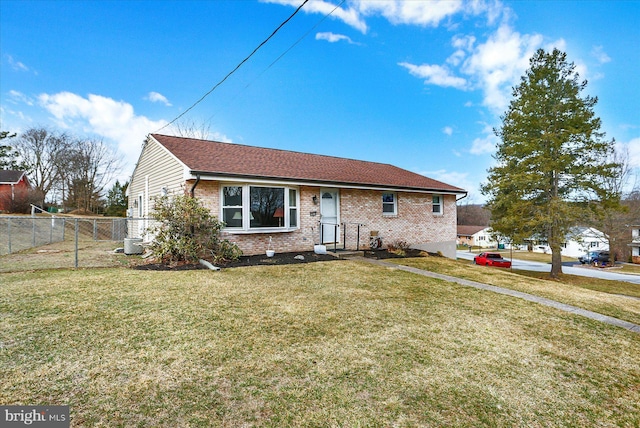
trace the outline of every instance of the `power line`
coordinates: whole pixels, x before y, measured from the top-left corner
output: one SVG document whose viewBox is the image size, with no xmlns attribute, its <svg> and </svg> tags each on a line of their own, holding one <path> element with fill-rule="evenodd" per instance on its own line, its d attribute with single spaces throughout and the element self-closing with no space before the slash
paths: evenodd
<svg viewBox="0 0 640 428">
<path fill-rule="evenodd" d="M 262 42 L 230 72 L 220 81 L 199 99 L 183 112 L 175 118 L 157 130 L 156 133 L 174 123 L 201 102 L 233 74 L 247 61 L 264 45 L 285 25 L 296 15 L 309 0 L 304 0 L 302 4 L 284 21 Z"/>
<path fill-rule="evenodd" d="M 248 88 L 267 71 L 273 66 L 296 46 L 304 39 L 321 24 L 339 8 L 347 1 L 345 0 L 340 0 L 342 1 L 338 4 L 328 13 L 313 26 L 307 31 L 272 62 L 264 69 L 253 79 L 242 88 L 242 90 L 237 93 L 234 99 L 239 97 L 240 93 Z M 210 120 L 218 113 L 215 113 L 207 119 Z"/>
</svg>

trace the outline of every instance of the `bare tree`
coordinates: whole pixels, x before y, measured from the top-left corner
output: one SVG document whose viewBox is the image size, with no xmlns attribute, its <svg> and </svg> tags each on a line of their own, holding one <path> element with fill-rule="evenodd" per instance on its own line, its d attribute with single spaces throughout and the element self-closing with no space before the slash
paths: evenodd
<svg viewBox="0 0 640 428">
<path fill-rule="evenodd" d="M 190 121 L 183 119 L 172 124 L 171 128 L 173 132 L 178 136 L 206 140 L 210 139 L 211 135 L 211 123 L 202 123 L 198 124 L 193 120 Z"/>
<path fill-rule="evenodd" d="M 38 203 L 43 205 L 47 196 L 54 188 L 58 183 L 60 176 L 60 166 L 62 162 L 62 156 L 69 144 L 70 138 L 65 134 L 58 134 L 43 127 L 29 129 L 19 136 L 15 144 L 15 148 L 18 153 L 21 160 L 28 172 L 29 177 L 37 193 L 40 195 Z"/>
<path fill-rule="evenodd" d="M 102 194 L 105 188 L 122 169 L 122 163 L 121 158 L 100 140 L 88 139 L 84 140 L 75 140 L 67 149 L 64 155 L 66 166 L 64 176 L 64 186 L 67 192 L 65 203 L 79 210 L 96 212 L 99 207 Z"/>
<path fill-rule="evenodd" d="M 630 163 L 630 156 L 627 148 L 618 148 L 610 156 L 609 161 L 616 165 L 616 174 L 602 179 L 603 196 L 593 204 L 592 217 L 590 223 L 597 229 L 604 233 L 611 254 L 615 254 L 620 259 L 625 257 L 630 224 L 638 213 L 630 210 L 631 205 L 623 203 L 625 197 L 625 191 L 628 187 L 633 177 L 633 169 Z"/>
<path fill-rule="evenodd" d="M 457 224 L 460 225 L 487 226 L 490 224 L 491 214 L 489 210 L 485 208 L 480 204 L 462 204 L 457 206 Z"/>
</svg>

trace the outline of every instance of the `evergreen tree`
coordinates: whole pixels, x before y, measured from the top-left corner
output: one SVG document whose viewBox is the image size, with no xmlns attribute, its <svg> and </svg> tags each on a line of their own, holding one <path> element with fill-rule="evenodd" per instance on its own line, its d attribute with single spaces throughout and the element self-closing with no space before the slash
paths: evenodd
<svg viewBox="0 0 640 428">
<path fill-rule="evenodd" d="M 607 177 L 615 176 L 618 165 L 608 160 L 614 149 L 614 142 L 605 140 L 604 133 L 600 131 L 601 121 L 593 111 L 598 98 L 580 95 L 588 82 L 580 80 L 574 64 L 567 62 L 566 54 L 556 49 L 549 53 L 541 49 L 532 56 L 529 68 L 513 92 L 513 98 L 502 120 L 501 128 L 493 131 L 501 139 L 495 157 L 497 165 L 489 169 L 488 183 L 481 190 L 489 198 L 487 206 L 492 212 L 492 229 L 518 243 L 529 238 L 536 238 L 547 242 L 552 252 L 551 277 L 557 277 L 561 272 L 561 247 L 570 229 L 586 216 L 589 209 L 588 201 L 608 198 L 607 189 L 602 184 Z"/>
<path fill-rule="evenodd" d="M 130 182 L 128 182 L 121 184 L 117 180 L 113 186 L 108 192 L 107 197 L 107 205 L 105 215 L 108 216 L 115 216 L 122 217 L 126 216 L 126 211 L 128 204 L 128 199 L 126 195 L 126 190 Z"/>
<path fill-rule="evenodd" d="M 0 144 L 0 169 L 7 170 L 24 170 L 25 166 L 21 163 L 18 162 L 19 154 L 12 146 L 8 145 Z M 0 140 L 10 139 L 16 136 L 15 132 L 12 134 L 7 131 L 0 131 Z"/>
</svg>

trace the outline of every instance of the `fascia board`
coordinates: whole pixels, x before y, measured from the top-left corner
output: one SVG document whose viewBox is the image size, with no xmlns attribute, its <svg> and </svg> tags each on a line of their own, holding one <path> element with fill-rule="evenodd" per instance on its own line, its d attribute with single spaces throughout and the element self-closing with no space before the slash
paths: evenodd
<svg viewBox="0 0 640 428">
<path fill-rule="evenodd" d="M 467 194 L 467 192 L 456 192 L 437 189 L 421 189 L 405 187 L 370 185 L 361 185 L 349 183 L 344 183 L 324 181 L 297 180 L 293 179 L 278 178 L 241 176 L 241 175 L 236 176 L 225 174 L 214 174 L 209 172 L 191 171 L 185 171 L 186 175 L 185 180 L 195 180 L 199 175 L 201 180 L 212 180 L 226 182 L 262 184 L 283 184 L 299 186 L 322 187 L 331 187 L 343 189 L 369 190 L 398 192 L 421 193 L 449 195 L 454 195 Z"/>
</svg>

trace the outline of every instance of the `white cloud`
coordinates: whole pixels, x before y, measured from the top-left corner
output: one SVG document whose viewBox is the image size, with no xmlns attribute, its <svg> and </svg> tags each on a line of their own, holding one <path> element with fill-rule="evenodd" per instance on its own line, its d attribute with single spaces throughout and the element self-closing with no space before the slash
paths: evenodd
<svg viewBox="0 0 640 428">
<path fill-rule="evenodd" d="M 144 98 L 152 102 L 158 102 L 162 103 L 167 106 L 172 106 L 172 105 L 167 98 L 163 95 L 157 92 L 149 92 L 149 94 Z"/>
<path fill-rule="evenodd" d="M 405 62 L 397 64 L 407 69 L 411 75 L 424 79 L 425 79 L 425 84 L 431 84 L 446 87 L 453 87 L 459 89 L 465 89 L 467 85 L 467 81 L 463 78 L 453 75 L 449 69 L 444 66 L 424 64 L 419 66 Z"/>
<path fill-rule="evenodd" d="M 325 40 L 331 43 L 335 43 L 341 41 L 346 41 L 350 44 L 354 44 L 354 42 L 348 36 L 340 34 L 336 34 L 331 32 L 320 32 L 316 34 L 315 39 L 318 40 Z"/>
<path fill-rule="evenodd" d="M 9 95 L 11 102 L 16 103 L 23 103 L 29 106 L 33 106 L 34 105 L 34 101 L 30 98 L 24 94 L 18 91 L 14 90 L 10 90 Z"/>
<path fill-rule="evenodd" d="M 501 16 L 505 15 L 505 8 L 499 0 L 431 0 L 427 1 L 409 0 L 352 0 L 349 8 L 336 7 L 336 4 L 323 0 L 315 0 L 307 3 L 301 10 L 306 13 L 319 13 L 339 20 L 363 33 L 368 32 L 368 27 L 363 17 L 382 16 L 394 25 L 403 24 L 407 25 L 430 26 L 435 27 L 448 20 L 456 14 L 469 15 L 486 15 L 488 24 L 493 25 Z M 296 7 L 300 5 L 300 0 L 261 0 L 267 2 Z"/>
<path fill-rule="evenodd" d="M 7 55 L 7 60 L 12 69 L 16 71 L 21 71 L 26 72 L 30 71 L 30 68 L 28 67 L 23 63 L 14 59 L 11 55 Z"/>
<path fill-rule="evenodd" d="M 324 15 L 328 15 L 333 18 L 339 20 L 363 33 L 367 33 L 368 27 L 358 12 L 352 8 L 346 9 L 339 7 L 336 8 L 335 4 L 322 0 L 308 2 L 301 10 L 306 13 L 318 13 Z M 269 3 L 273 3 L 295 7 L 300 6 L 300 0 L 261 0 Z"/>
<path fill-rule="evenodd" d="M 451 136 L 453 133 L 453 128 L 449 126 L 447 126 L 442 129 L 442 131 L 443 133 L 449 136 Z"/>
<path fill-rule="evenodd" d="M 439 170 L 429 171 L 423 172 L 419 172 L 419 174 L 429 177 L 447 184 L 461 188 L 471 193 L 472 192 L 477 189 L 477 182 L 471 179 L 469 173 L 465 172 L 450 171 L 443 169 Z"/>
<path fill-rule="evenodd" d="M 618 143 L 623 149 L 627 148 L 629 155 L 629 163 L 632 168 L 640 168 L 640 137 L 638 137 L 633 139 L 626 143 Z"/>
<path fill-rule="evenodd" d="M 371 1 L 363 0 L 357 2 L 357 8 L 364 16 L 379 15 L 384 17 L 393 24 L 404 24 L 424 26 L 436 26 L 446 18 L 463 11 L 464 2 L 461 0 L 442 0 L 418 1 L 385 0 Z"/>
<path fill-rule="evenodd" d="M 514 31 L 509 25 L 501 25 L 496 32 L 491 35 L 486 42 L 473 46 L 460 70 L 471 77 L 484 92 L 483 104 L 495 113 L 503 112 L 508 105 L 513 85 L 517 84 L 520 78 L 529 65 L 529 60 L 538 48 L 542 46 L 543 38 L 540 34 L 524 35 Z"/>
<path fill-rule="evenodd" d="M 490 154 L 495 152 L 499 139 L 493 132 L 493 128 L 489 125 L 485 125 L 482 132 L 485 136 L 476 138 L 472 143 L 472 146 L 470 150 L 470 154 L 481 155 Z"/>
<path fill-rule="evenodd" d="M 98 95 L 90 94 L 87 98 L 68 92 L 61 92 L 56 94 L 42 94 L 38 97 L 41 105 L 56 118 L 60 127 L 67 129 L 76 129 L 75 133 L 79 134 L 90 133 L 106 139 L 117 147 L 119 153 L 123 155 L 126 164 L 124 173 L 126 178 L 132 172 L 134 164 L 138 159 L 143 141 L 148 133 L 154 132 L 164 125 L 166 121 L 153 121 L 143 116 L 136 115 L 132 105 L 125 102 Z"/>
<path fill-rule="evenodd" d="M 596 58 L 597 61 L 601 64 L 607 63 L 611 61 L 611 58 L 604 52 L 603 48 L 604 47 L 600 45 L 598 46 L 594 46 L 591 52 L 591 55 Z"/>
</svg>

